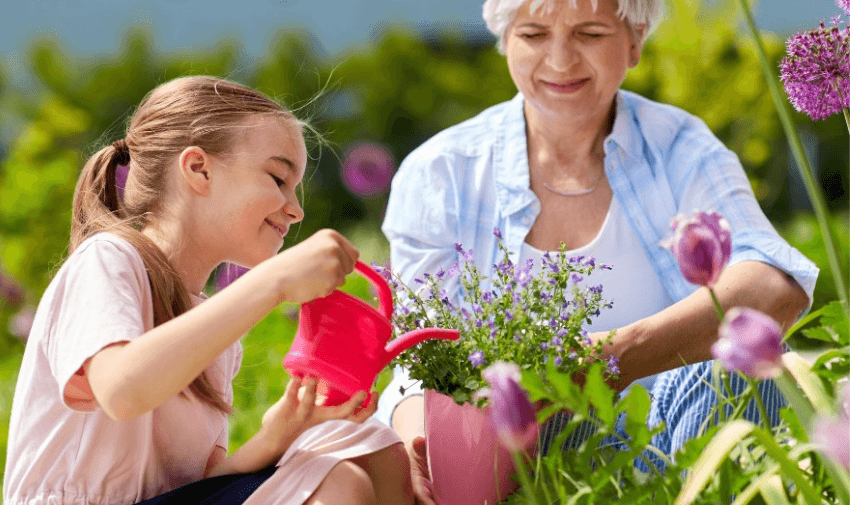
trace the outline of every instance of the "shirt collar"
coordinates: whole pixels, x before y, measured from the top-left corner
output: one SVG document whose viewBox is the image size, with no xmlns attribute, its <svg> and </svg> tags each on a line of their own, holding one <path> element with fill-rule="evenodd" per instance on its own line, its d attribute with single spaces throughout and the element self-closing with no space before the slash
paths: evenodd
<svg viewBox="0 0 850 505">
<path fill-rule="evenodd" d="M 619 89 L 616 99 L 616 113 L 614 123 L 611 132 L 606 139 L 603 146 L 606 156 L 611 155 L 610 150 L 615 146 L 619 147 L 624 154 L 637 161 L 643 149 L 643 143 L 639 131 L 639 127 L 633 110 L 630 105 L 628 98 L 628 92 Z"/>
</svg>

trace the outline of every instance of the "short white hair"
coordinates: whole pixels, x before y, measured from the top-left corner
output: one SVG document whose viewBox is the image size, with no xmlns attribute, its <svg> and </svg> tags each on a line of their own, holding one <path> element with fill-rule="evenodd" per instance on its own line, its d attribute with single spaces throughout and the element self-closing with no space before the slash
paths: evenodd
<svg viewBox="0 0 850 505">
<path fill-rule="evenodd" d="M 615 0 L 618 4 L 617 14 L 620 18 L 626 20 L 631 26 L 645 25 L 644 37 L 648 36 L 662 19 L 664 14 L 664 0 Z M 505 31 L 515 17 L 517 11 L 527 0 L 485 0 L 482 10 L 483 18 L 487 27 L 498 39 L 497 44 L 500 52 L 504 52 L 504 41 Z M 568 2 L 572 8 L 577 8 L 576 0 L 530 0 L 531 11 L 535 12 L 544 7 L 544 13 L 552 12 L 556 2 L 561 1 Z M 598 0 L 590 0 L 595 12 L 598 7 Z"/>
</svg>

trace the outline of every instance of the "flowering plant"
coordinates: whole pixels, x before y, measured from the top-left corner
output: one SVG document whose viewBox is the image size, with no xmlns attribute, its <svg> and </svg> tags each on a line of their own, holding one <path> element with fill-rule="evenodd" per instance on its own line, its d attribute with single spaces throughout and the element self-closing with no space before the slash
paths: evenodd
<svg viewBox="0 0 850 505">
<path fill-rule="evenodd" d="M 612 304 L 602 298 L 602 286 L 588 283 L 595 268 L 610 269 L 609 265 L 597 264 L 593 257 L 567 256 L 563 244 L 559 253 L 544 253 L 536 275 L 532 259 L 521 265 L 514 264 L 501 239 L 501 232 L 496 228 L 495 233 L 502 257 L 491 280 L 484 277 L 473 262 L 473 252 L 455 244 L 462 261 L 451 265 L 448 271 L 427 272 L 414 280 L 418 285 L 415 289 L 405 284 L 388 270 L 382 271 L 394 289 L 394 333 L 399 335 L 418 328 L 431 327 L 458 329 L 462 335 L 458 341 L 426 341 L 400 354 L 392 363 L 408 368 L 411 379 L 421 381 L 422 386 L 453 397 L 458 404 L 471 401 L 483 404 L 484 398 L 472 395 L 487 384 L 481 372 L 487 365 L 500 361 L 514 363 L 521 369 L 543 374 L 548 360 L 562 373 L 582 372 L 590 361 L 600 359 L 603 341 L 592 343 L 582 326 Z M 616 358 L 608 358 L 606 377 L 613 378 L 619 373 Z M 447 286 L 460 282 L 459 299 L 452 298 Z"/>
</svg>

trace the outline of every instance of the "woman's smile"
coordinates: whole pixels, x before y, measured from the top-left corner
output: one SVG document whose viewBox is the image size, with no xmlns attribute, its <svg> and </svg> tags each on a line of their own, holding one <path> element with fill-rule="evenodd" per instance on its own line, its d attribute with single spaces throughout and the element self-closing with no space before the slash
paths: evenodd
<svg viewBox="0 0 850 505">
<path fill-rule="evenodd" d="M 552 82 L 543 80 L 542 83 L 549 89 L 559 93 L 563 93 L 567 94 L 575 92 L 585 86 L 590 80 L 589 78 L 585 78 L 581 79 L 577 79 L 563 82 Z"/>
</svg>

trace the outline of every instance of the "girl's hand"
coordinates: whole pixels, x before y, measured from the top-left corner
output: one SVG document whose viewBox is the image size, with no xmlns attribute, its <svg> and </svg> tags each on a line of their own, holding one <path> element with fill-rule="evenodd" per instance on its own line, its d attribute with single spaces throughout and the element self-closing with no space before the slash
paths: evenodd
<svg viewBox="0 0 850 505">
<path fill-rule="evenodd" d="M 359 257 L 359 252 L 345 237 L 333 230 L 321 230 L 302 242 L 282 252 L 268 262 L 273 265 L 275 278 L 280 280 L 281 301 L 301 303 L 326 296 L 343 284 L 346 276 L 353 271 L 355 264 Z"/>
<path fill-rule="evenodd" d="M 295 439 L 306 430 L 328 420 L 345 420 L 361 423 L 373 415 L 377 408 L 377 393 L 373 394 L 369 404 L 363 408 L 359 408 L 366 397 L 366 391 L 359 391 L 343 404 L 331 407 L 316 405 L 316 389 L 318 380 L 311 377 L 304 380 L 293 376 L 288 384 L 282 397 L 263 416 L 260 434 L 275 453 L 282 455 Z"/>
<path fill-rule="evenodd" d="M 430 474 L 428 465 L 427 446 L 425 437 L 416 437 L 405 445 L 410 460 L 411 470 L 411 474 L 416 502 L 417 505 L 437 505 L 433 496 L 433 486 L 430 479 Z"/>
</svg>

